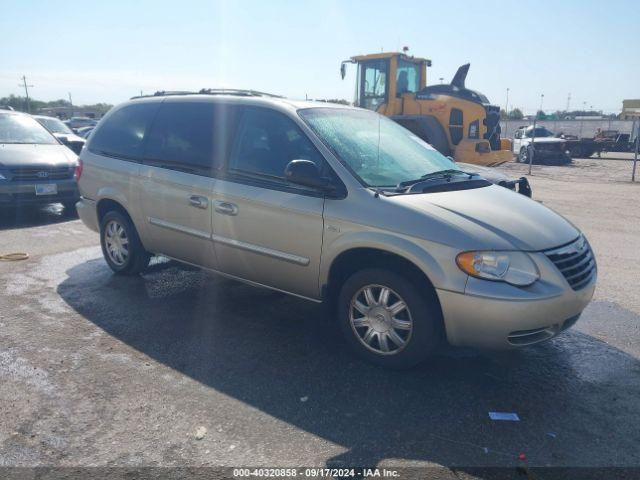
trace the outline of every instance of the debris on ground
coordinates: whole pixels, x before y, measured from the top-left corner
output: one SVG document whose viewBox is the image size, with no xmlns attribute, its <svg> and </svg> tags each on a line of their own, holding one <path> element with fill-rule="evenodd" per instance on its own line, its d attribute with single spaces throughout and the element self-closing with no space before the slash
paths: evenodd
<svg viewBox="0 0 640 480">
<path fill-rule="evenodd" d="M 206 436 L 207 430 L 204 426 L 199 426 L 201 427 L 198 427 L 195 433 L 195 439 L 197 440 L 201 440 Z"/>
<path fill-rule="evenodd" d="M 492 420 L 497 421 L 520 421 L 519 417 L 518 417 L 517 413 L 505 412 L 489 412 L 489 416 Z"/>
</svg>

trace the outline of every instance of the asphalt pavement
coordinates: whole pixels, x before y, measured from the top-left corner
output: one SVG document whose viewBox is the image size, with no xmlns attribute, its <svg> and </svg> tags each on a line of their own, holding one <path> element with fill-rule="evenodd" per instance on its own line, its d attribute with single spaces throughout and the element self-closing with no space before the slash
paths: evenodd
<svg viewBox="0 0 640 480">
<path fill-rule="evenodd" d="M 321 306 L 268 290 L 258 289 L 161 259 L 144 275 L 134 278 L 114 277 L 102 258 L 97 234 L 86 229 L 74 215 L 58 206 L 0 214 L 0 254 L 25 250 L 31 257 L 23 262 L 0 262 L 0 467 L 15 466 L 381 466 L 395 467 L 444 466 L 461 475 L 477 466 L 517 466 L 640 467 L 640 307 L 638 273 L 640 185 L 618 182 L 584 182 L 562 178 L 568 167 L 538 168 L 530 180 L 537 198 L 566 216 L 586 232 L 599 260 L 598 293 L 575 327 L 547 343 L 513 352 L 492 352 L 446 348 L 427 363 L 408 371 L 390 371 L 363 363 L 350 354 Z M 492 421 L 489 411 L 516 412 L 521 421 Z M 511 165 L 505 170 L 513 173 L 523 166 Z"/>
</svg>

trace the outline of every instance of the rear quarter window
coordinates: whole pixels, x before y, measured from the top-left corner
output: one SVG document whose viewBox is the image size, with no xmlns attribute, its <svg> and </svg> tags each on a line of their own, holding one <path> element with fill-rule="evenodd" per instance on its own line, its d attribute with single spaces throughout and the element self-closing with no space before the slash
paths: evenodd
<svg viewBox="0 0 640 480">
<path fill-rule="evenodd" d="M 106 117 L 91 135 L 88 149 L 94 153 L 102 154 L 127 159 L 138 159 L 142 158 L 144 140 L 160 104 L 159 102 L 130 104 L 118 109 Z"/>
<path fill-rule="evenodd" d="M 210 102 L 164 102 L 160 108 L 154 121 L 146 142 L 144 154 L 145 163 L 156 166 L 176 169 L 198 174 L 209 174 L 213 168 L 219 164 L 216 153 L 220 142 L 219 137 L 227 122 L 232 120 L 223 113 L 216 115 L 221 108 Z"/>
</svg>

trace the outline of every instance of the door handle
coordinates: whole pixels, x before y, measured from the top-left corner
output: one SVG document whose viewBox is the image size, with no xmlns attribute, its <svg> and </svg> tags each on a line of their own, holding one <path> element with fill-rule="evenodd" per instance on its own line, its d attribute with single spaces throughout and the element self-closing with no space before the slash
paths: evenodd
<svg viewBox="0 0 640 480">
<path fill-rule="evenodd" d="M 215 211 L 222 214 L 234 216 L 238 214 L 238 208 L 235 204 L 227 202 L 221 201 L 216 201 L 215 204 Z"/>
<path fill-rule="evenodd" d="M 193 195 L 189 197 L 189 205 L 197 208 L 206 209 L 208 205 L 208 200 L 206 197 L 195 195 Z"/>
</svg>

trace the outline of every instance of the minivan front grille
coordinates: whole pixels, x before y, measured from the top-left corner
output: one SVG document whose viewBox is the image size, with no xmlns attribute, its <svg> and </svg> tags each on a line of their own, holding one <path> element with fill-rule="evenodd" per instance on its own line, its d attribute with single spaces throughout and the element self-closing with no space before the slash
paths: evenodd
<svg viewBox="0 0 640 480">
<path fill-rule="evenodd" d="M 561 272 L 569 284 L 575 291 L 585 287 L 596 274 L 597 268 L 595 258 L 591 249 L 585 238 L 581 235 L 577 240 L 568 245 L 555 249 L 544 252 L 547 256 Z"/>
<path fill-rule="evenodd" d="M 69 179 L 73 177 L 75 168 L 66 166 L 59 167 L 45 166 L 37 166 L 35 167 L 26 167 L 10 169 L 11 177 L 13 181 L 41 181 L 54 180 Z"/>
</svg>

